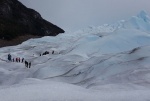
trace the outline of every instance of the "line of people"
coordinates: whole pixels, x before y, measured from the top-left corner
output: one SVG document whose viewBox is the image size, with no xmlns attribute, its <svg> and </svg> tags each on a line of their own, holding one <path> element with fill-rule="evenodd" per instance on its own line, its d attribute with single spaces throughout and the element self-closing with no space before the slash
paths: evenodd
<svg viewBox="0 0 150 101">
<path fill-rule="evenodd" d="M 21 59 L 17 57 L 18 58 L 13 58 L 12 60 L 12 57 L 9 53 L 8 55 L 8 61 L 15 62 L 21 62 L 22 64 L 24 62 L 25 64 L 25 67 L 30 68 L 31 68 L 31 62 L 29 62 L 25 60 L 25 63 L 24 61 L 24 59 L 24 58 Z"/>
<path fill-rule="evenodd" d="M 21 59 L 17 57 L 18 58 L 14 58 L 13 57 L 12 62 L 22 62 L 23 63 L 24 62 L 24 58 Z"/>
</svg>

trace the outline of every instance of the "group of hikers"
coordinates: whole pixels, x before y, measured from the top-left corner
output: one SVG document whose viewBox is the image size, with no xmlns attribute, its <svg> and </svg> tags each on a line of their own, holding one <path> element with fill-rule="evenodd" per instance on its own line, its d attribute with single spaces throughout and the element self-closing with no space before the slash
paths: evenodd
<svg viewBox="0 0 150 101">
<path fill-rule="evenodd" d="M 43 52 L 45 53 L 40 54 L 40 56 L 49 54 L 49 52 L 47 51 Z M 54 51 L 52 51 L 52 54 L 54 54 Z"/>
<path fill-rule="evenodd" d="M 12 57 L 9 53 L 8 55 L 8 61 L 15 62 L 19 62 L 23 63 L 23 61 L 25 63 L 25 67 L 30 68 L 31 68 L 31 62 L 25 61 L 27 60 L 24 61 L 24 58 L 21 59 L 17 57 L 18 58 L 13 58 L 12 60 Z"/>
<path fill-rule="evenodd" d="M 25 65 L 27 68 L 31 68 L 31 62 L 29 62 L 25 61 Z"/>
<path fill-rule="evenodd" d="M 22 59 L 17 57 L 18 58 L 12 58 L 12 57 L 9 53 L 8 55 L 8 61 L 15 62 L 19 62 L 23 63 L 24 62 L 25 63 L 25 67 L 30 68 L 31 68 L 31 62 L 26 61 L 25 59 L 25 62 L 23 57 Z M 43 52 L 45 53 L 40 54 L 40 56 L 49 54 L 49 52 L 47 51 Z M 53 49 L 52 54 L 54 54 L 54 50 Z"/>
<path fill-rule="evenodd" d="M 20 59 L 21 58 L 14 58 L 13 57 L 12 62 L 15 62 L 16 59 L 16 62 L 22 62 L 23 63 L 24 62 L 24 58 Z M 10 61 L 11 61 L 11 59 L 7 59 Z M 9 57 L 9 56 L 8 55 L 8 57 Z"/>
</svg>

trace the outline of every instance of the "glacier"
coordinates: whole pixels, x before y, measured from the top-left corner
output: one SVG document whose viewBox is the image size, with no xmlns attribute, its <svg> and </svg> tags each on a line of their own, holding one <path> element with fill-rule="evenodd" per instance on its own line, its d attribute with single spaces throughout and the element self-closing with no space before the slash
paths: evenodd
<svg viewBox="0 0 150 101">
<path fill-rule="evenodd" d="M 68 32 L 60 34 L 55 37 L 51 36 L 46 36 L 41 38 L 33 39 L 28 40 L 19 45 L 0 48 L 0 101 L 113 101 L 149 101 L 150 91 L 150 43 L 150 17 L 142 10 L 138 15 L 133 17 L 127 21 L 123 20 L 111 25 L 106 24 L 98 27 L 93 26 L 74 32 Z M 26 68 L 24 63 L 11 62 L 7 61 L 7 56 L 10 52 L 13 58 L 19 57 L 32 62 L 31 68 Z M 46 51 L 50 52 L 50 54 L 40 56 L 41 52 L 42 53 Z M 54 51 L 54 54 L 51 53 Z"/>
</svg>

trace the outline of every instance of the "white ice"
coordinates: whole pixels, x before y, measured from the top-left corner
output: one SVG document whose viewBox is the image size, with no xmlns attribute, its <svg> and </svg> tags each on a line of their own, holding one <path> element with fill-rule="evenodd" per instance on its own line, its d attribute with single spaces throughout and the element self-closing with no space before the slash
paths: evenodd
<svg viewBox="0 0 150 101">
<path fill-rule="evenodd" d="M 35 39 L 31 39 L 19 45 L 15 46 L 5 47 L 0 49 L 0 101 L 149 101 L 150 99 L 150 33 L 150 19 L 143 10 L 141 13 L 127 21 L 122 20 L 117 23 L 110 25 L 106 24 L 102 26 L 97 27 L 91 26 L 80 31 L 60 34 L 55 37 L 46 36 L 42 38 Z M 25 58 L 25 60 L 31 62 L 32 64 L 30 69 L 25 67 L 24 63 L 10 62 L 7 60 L 7 56 L 10 52 L 13 58 L 19 57 L 21 58 Z M 44 51 L 49 51 L 50 54 L 40 56 Z M 51 53 L 54 51 L 54 54 Z"/>
</svg>

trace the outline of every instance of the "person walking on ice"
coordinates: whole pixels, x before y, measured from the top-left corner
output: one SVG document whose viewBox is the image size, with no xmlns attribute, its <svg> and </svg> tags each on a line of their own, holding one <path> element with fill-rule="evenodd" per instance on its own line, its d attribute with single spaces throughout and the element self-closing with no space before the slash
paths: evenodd
<svg viewBox="0 0 150 101">
<path fill-rule="evenodd" d="M 52 54 L 54 54 L 54 50 L 53 49 Z"/>
<path fill-rule="evenodd" d="M 16 58 L 16 62 L 18 62 L 18 58 Z"/>
<path fill-rule="evenodd" d="M 25 61 L 25 67 L 29 68 L 28 67 L 28 63 L 29 62 Z"/>
<path fill-rule="evenodd" d="M 13 63 L 15 61 L 13 57 Z"/>
<path fill-rule="evenodd" d="M 31 62 L 29 62 L 29 68 L 31 68 Z"/>
<path fill-rule="evenodd" d="M 22 58 L 22 64 L 24 62 L 24 58 Z"/>
<path fill-rule="evenodd" d="M 20 62 L 20 58 L 18 58 L 18 62 Z"/>
<path fill-rule="evenodd" d="M 8 60 L 11 61 L 11 56 L 12 55 L 8 54 Z"/>
</svg>

